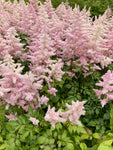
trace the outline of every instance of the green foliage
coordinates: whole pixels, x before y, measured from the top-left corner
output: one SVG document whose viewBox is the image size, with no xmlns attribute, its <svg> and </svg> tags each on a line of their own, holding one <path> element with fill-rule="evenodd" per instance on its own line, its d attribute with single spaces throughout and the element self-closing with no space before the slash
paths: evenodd
<svg viewBox="0 0 113 150">
<path fill-rule="evenodd" d="M 89 8 L 92 8 L 90 9 L 91 13 L 91 17 L 102 15 L 109 6 L 113 11 L 113 4 L 112 0 L 68 0 L 68 1 L 69 5 L 73 8 L 75 7 L 75 3 L 77 5 L 79 5 L 81 11 L 84 7 L 85 5 L 88 11 Z M 66 2 L 67 0 L 51 0 L 53 7 L 56 8 L 63 2 Z M 43 3 L 46 1 L 44 0 L 39 0 Z M 25 0 L 26 3 L 30 1 L 29 0 Z M 12 2 L 15 0 L 9 0 Z M 5 1 L 10 1 L 8 0 L 7 0 Z M 20 0 L 16 0 L 18 1 Z"/>
</svg>

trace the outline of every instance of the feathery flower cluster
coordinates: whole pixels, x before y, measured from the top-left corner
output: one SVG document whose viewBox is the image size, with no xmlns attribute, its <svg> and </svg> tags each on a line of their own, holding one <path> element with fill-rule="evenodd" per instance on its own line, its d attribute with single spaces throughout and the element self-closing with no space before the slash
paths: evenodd
<svg viewBox="0 0 113 150">
<path fill-rule="evenodd" d="M 38 125 L 39 121 L 40 120 L 35 119 L 37 118 L 31 117 L 29 119 L 34 125 Z"/>
<path fill-rule="evenodd" d="M 85 111 L 83 105 L 87 102 L 83 101 L 81 102 L 77 101 L 77 102 L 72 101 L 72 105 L 70 105 L 66 103 L 66 105 L 68 109 L 68 111 L 64 112 L 63 113 L 61 109 L 59 109 L 56 113 L 55 110 L 54 106 L 51 110 L 49 105 L 48 110 L 45 116 L 45 120 L 51 122 L 51 123 L 53 127 L 54 128 L 55 128 L 55 124 L 59 122 L 66 122 L 68 118 L 69 115 L 69 121 L 73 123 L 73 124 L 77 124 L 81 126 L 82 125 L 80 121 L 79 120 L 79 119 L 81 115 L 85 115 Z"/>
<path fill-rule="evenodd" d="M 11 114 L 9 115 L 5 115 L 9 120 L 10 121 L 15 120 L 13 121 L 17 120 L 16 114 L 17 116 L 16 112 L 15 115 Z"/>
<path fill-rule="evenodd" d="M 102 87 L 102 90 L 94 89 L 95 92 L 99 99 L 100 99 L 102 107 L 104 107 L 104 106 L 108 101 L 109 100 L 113 100 L 113 70 L 112 73 L 109 69 L 106 74 L 101 77 L 103 81 L 99 81 L 99 83 L 96 83 L 96 85 Z M 104 99 L 102 99 L 101 98 L 101 95 L 104 95 Z"/>
<path fill-rule="evenodd" d="M 23 67 L 21 67 L 19 63 L 14 63 L 11 56 L 7 53 L 4 58 L 0 65 L 0 75 L 2 75 L 2 77 L 0 80 L 0 89 L 1 89 L 0 93 L 0 97 L 4 99 L 5 102 L 14 106 L 14 105 L 18 105 L 19 108 L 20 106 L 27 111 L 29 103 L 35 109 L 39 107 L 40 107 L 41 104 L 47 104 L 48 98 L 43 96 L 40 98 L 40 96 L 38 92 L 39 89 L 42 89 L 43 86 L 42 85 L 43 80 L 38 80 L 32 72 L 28 72 L 23 75 L 24 74 L 21 74 Z M 41 100 L 38 101 L 38 99 L 41 99 Z"/>
</svg>

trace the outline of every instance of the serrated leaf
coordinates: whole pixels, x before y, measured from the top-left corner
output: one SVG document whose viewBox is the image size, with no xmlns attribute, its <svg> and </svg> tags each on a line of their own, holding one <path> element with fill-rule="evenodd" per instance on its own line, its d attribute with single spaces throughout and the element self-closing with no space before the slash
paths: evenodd
<svg viewBox="0 0 113 150">
<path fill-rule="evenodd" d="M 17 132 L 22 134 L 23 133 L 25 129 L 25 125 L 22 125 L 19 130 L 19 131 Z"/>
<path fill-rule="evenodd" d="M 56 139 L 49 139 L 49 143 L 50 145 L 54 144 L 55 140 Z"/>
<path fill-rule="evenodd" d="M 40 131 L 40 130 L 36 125 L 33 130 L 34 131 L 37 133 L 41 132 Z"/>
<path fill-rule="evenodd" d="M 74 145 L 71 143 L 67 143 L 65 148 L 63 149 L 66 150 L 64 149 L 70 150 L 74 150 Z"/>
<path fill-rule="evenodd" d="M 75 138 L 75 142 L 79 143 L 80 141 L 80 136 L 76 135 L 75 134 L 74 140 Z"/>
<path fill-rule="evenodd" d="M 24 142 L 26 138 L 29 134 L 29 131 L 25 131 L 21 136 L 20 140 Z"/>
<path fill-rule="evenodd" d="M 40 136 L 37 140 L 37 144 L 44 144 L 48 143 L 48 139 L 46 137 L 42 136 Z"/>
<path fill-rule="evenodd" d="M 90 121 L 88 124 L 88 126 L 96 126 L 96 122 L 94 121 Z"/>
<path fill-rule="evenodd" d="M 77 126 L 77 132 L 80 133 L 86 134 L 87 133 L 85 129 L 83 129 L 85 128 L 81 126 Z"/>
</svg>

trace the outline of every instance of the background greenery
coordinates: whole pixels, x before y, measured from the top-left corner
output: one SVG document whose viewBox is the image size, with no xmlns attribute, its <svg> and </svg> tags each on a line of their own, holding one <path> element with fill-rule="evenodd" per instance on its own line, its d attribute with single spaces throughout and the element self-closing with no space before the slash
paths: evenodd
<svg viewBox="0 0 113 150">
<path fill-rule="evenodd" d="M 90 6 L 91 8 L 91 17 L 94 17 L 95 15 L 98 16 L 101 14 L 102 15 L 104 13 L 108 6 L 113 10 L 113 0 L 68 0 L 70 6 L 73 8 L 75 7 L 75 4 L 79 5 L 80 9 L 80 10 L 84 8 L 85 5 L 88 10 Z M 66 0 L 51 0 L 54 8 L 58 7 L 61 2 L 66 2 Z M 39 0 L 43 3 L 45 0 Z M 30 0 L 25 0 L 25 2 L 27 2 Z M 10 0 L 12 2 L 15 0 Z M 7 0 L 5 0 L 7 1 L 9 0 Z"/>
</svg>

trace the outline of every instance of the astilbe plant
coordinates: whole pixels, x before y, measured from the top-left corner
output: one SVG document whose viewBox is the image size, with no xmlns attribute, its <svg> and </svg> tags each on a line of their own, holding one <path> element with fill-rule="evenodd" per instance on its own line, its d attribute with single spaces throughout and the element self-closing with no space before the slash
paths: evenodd
<svg viewBox="0 0 113 150">
<path fill-rule="evenodd" d="M 33 107 L 34 111 L 41 107 L 43 103 L 46 105 L 50 104 L 49 99 L 44 93 L 41 96 L 40 91 L 43 87 L 45 81 L 47 84 L 47 90 L 49 94 L 55 96 L 58 90 L 53 86 L 54 80 L 61 81 L 62 77 L 65 73 L 62 69 L 64 65 L 68 65 L 71 69 L 71 72 L 68 71 L 68 74 L 74 76 L 77 71 L 75 66 L 79 66 L 81 72 L 83 71 L 84 76 L 91 74 L 95 70 L 100 70 L 105 67 L 112 62 L 113 57 L 109 57 L 112 51 L 112 44 L 110 32 L 112 27 L 112 23 L 113 17 L 111 17 L 109 7 L 106 11 L 103 16 L 101 16 L 93 22 L 90 16 L 90 10 L 86 11 L 85 7 L 81 12 L 77 6 L 73 9 L 66 3 L 62 3 L 59 7 L 55 9 L 53 8 L 50 0 L 45 1 L 43 6 L 41 2 L 34 0 L 30 0 L 30 3 L 25 4 L 24 0 L 20 0 L 19 3 L 15 0 L 14 3 L 6 2 L 3 0 L 0 3 L 0 14 L 1 18 L 0 25 L 0 45 L 1 43 L 0 52 L 0 76 L 1 74 L 0 83 L 0 98 L 2 98 L 4 104 L 6 104 L 6 110 L 10 105 L 14 106 L 17 105 L 19 109 L 21 106 L 24 110 L 28 111 L 29 105 Z M 74 102 L 73 100 L 72 105 L 66 104 L 68 111 L 62 112 L 59 109 L 56 113 L 54 107 L 50 109 L 49 105 L 48 110 L 45 116 L 45 120 L 50 121 L 53 127 L 55 127 L 55 124 L 60 121 L 62 122 L 66 122 L 68 117 L 70 122 L 81 125 L 82 124 L 78 121 L 80 116 L 85 114 L 83 107 L 84 102 Z M 20 62 L 29 61 L 30 63 L 28 72 L 22 73 L 24 66 L 21 66 Z M 24 44 L 20 43 L 21 40 L 18 34 L 19 33 L 26 35 L 27 46 L 24 49 Z M 32 118 L 30 119 L 34 124 L 38 124 L 38 122 Z M 14 61 L 19 56 L 19 60 L 16 64 Z M 10 114 L 9 118 L 11 121 L 11 115 L 14 121 L 15 117 Z M 54 119 L 51 117 L 56 116 Z M 101 64 L 100 66 L 97 64 Z M 108 94 L 108 98 L 110 97 Z"/>
</svg>

